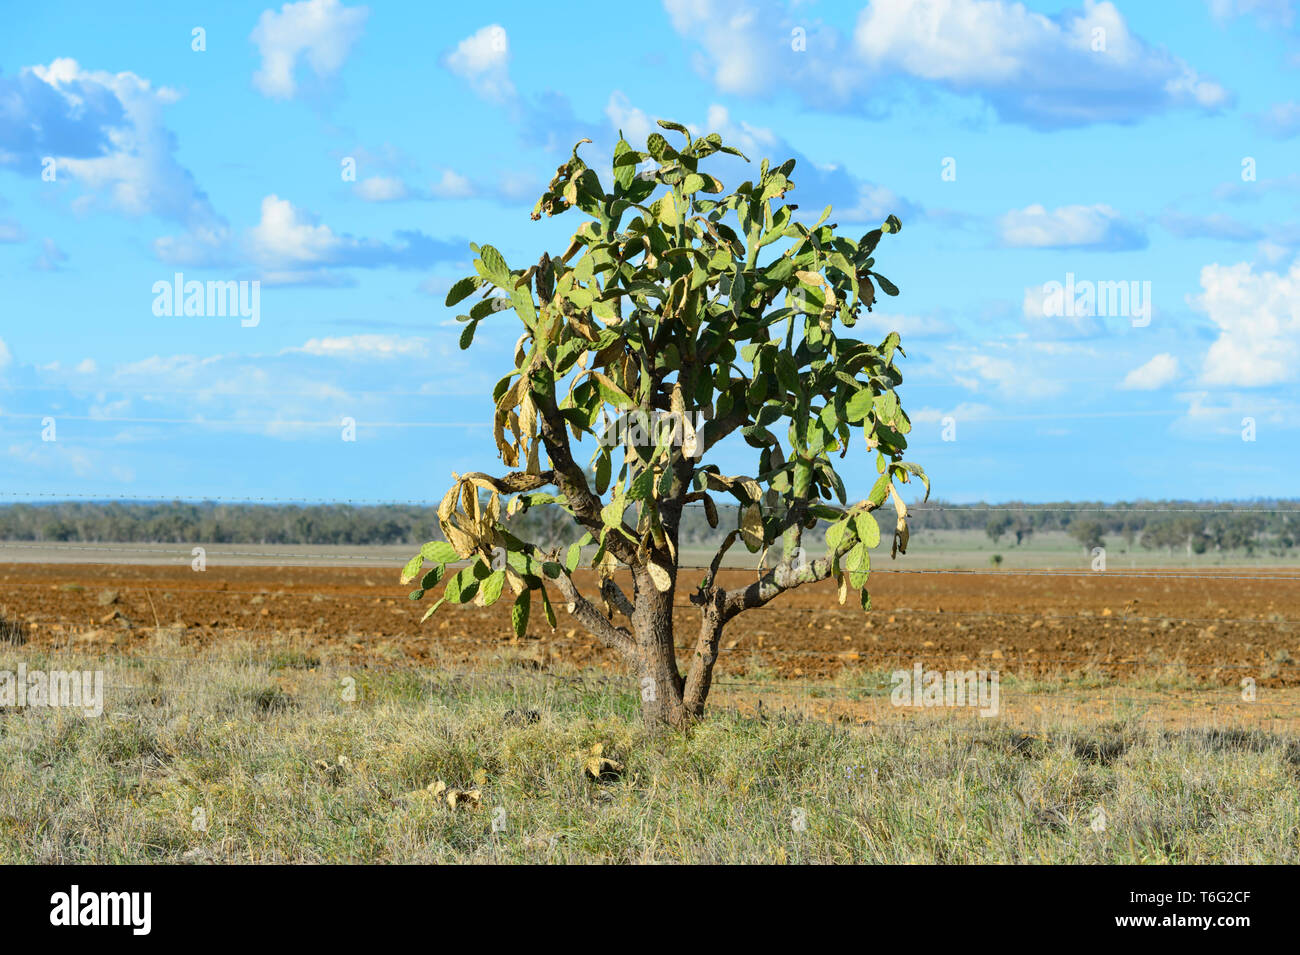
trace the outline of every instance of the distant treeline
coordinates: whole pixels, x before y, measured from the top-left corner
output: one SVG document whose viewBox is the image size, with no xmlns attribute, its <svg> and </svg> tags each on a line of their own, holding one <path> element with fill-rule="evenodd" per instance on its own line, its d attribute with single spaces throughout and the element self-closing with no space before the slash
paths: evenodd
<svg viewBox="0 0 1300 955">
<path fill-rule="evenodd" d="M 0 540 L 44 542 L 110 542 L 351 545 L 418 544 L 437 537 L 436 507 L 411 505 L 356 506 L 155 502 L 67 502 L 0 505 Z M 912 530 L 980 530 L 996 542 L 1024 543 L 1039 531 L 1065 531 L 1087 548 L 1118 537 L 1132 545 L 1193 553 L 1228 550 L 1279 552 L 1292 549 L 1300 537 L 1300 502 L 1288 501 L 1201 504 L 1175 501 L 1150 501 L 1108 505 L 1085 502 L 1034 504 L 951 504 L 935 501 L 912 508 Z M 516 531 L 548 546 L 575 538 L 566 516 L 554 506 L 541 506 L 511 520 Z M 706 544 L 720 537 L 707 523 L 702 507 L 689 508 L 681 533 L 683 545 Z M 735 509 L 719 506 L 721 528 L 735 527 Z M 893 518 L 887 514 L 881 523 L 887 529 Z"/>
<path fill-rule="evenodd" d="M 0 506 L 0 540 L 41 541 L 260 544 L 378 544 L 421 543 L 430 539 L 436 527 L 436 507 L 319 505 L 313 506 L 166 502 L 69 502 L 42 504 L 16 504 Z"/>
<path fill-rule="evenodd" d="M 1300 502 L 1277 500 L 1211 504 L 1175 501 L 1148 501 L 1107 505 L 1097 502 L 1064 502 L 1039 504 L 975 505 L 932 504 L 917 508 L 913 529 L 983 529 L 995 543 L 1006 537 L 1009 543 L 1022 544 L 1037 531 L 1065 531 L 1087 548 L 1102 545 L 1107 538 L 1121 537 L 1129 546 L 1136 544 L 1148 549 L 1185 550 L 1188 555 L 1210 551 L 1281 552 L 1292 549 L 1300 537 Z"/>
</svg>

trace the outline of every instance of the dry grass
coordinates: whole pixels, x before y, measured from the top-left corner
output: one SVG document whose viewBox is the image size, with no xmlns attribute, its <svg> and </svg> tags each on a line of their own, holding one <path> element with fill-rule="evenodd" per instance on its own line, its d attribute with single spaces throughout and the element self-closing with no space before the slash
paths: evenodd
<svg viewBox="0 0 1300 955">
<path fill-rule="evenodd" d="M 538 669 L 530 660 L 500 656 L 469 670 L 348 670 L 294 649 L 247 645 L 206 656 L 169 654 L 168 659 L 43 657 L 0 645 L 0 668 L 104 668 L 107 706 L 98 720 L 59 710 L 11 709 L 0 713 L 0 863 L 301 862 L 848 862 L 1294 863 L 1300 860 L 1300 745 L 1295 739 L 1213 726 L 1170 733 L 1134 719 L 1087 725 L 1065 722 L 1028 733 L 1002 721 L 958 719 L 942 714 L 879 721 L 869 726 L 835 725 L 791 714 L 743 715 L 724 700 L 690 737 L 647 737 L 636 719 L 636 701 L 622 683 L 597 674 Z M 601 756 L 620 764 L 597 781 L 583 769 L 598 743 Z M 427 788 L 439 782 L 469 794 L 454 808 Z M 1089 826 L 1099 805 L 1107 816 L 1104 832 Z M 343 698 L 348 676 L 355 678 L 355 701 Z"/>
</svg>

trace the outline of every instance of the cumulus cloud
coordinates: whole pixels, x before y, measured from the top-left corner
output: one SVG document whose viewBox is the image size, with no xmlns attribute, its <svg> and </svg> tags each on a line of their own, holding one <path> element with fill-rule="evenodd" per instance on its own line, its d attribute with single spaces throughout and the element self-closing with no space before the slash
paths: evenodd
<svg viewBox="0 0 1300 955">
<path fill-rule="evenodd" d="M 477 194 L 479 190 L 471 180 L 451 169 L 444 169 L 441 173 L 439 180 L 433 184 L 430 191 L 436 198 L 470 198 Z"/>
<path fill-rule="evenodd" d="M 957 358 L 953 366 L 957 374 L 953 376 L 974 391 L 989 385 L 1003 396 L 1019 400 L 1044 398 L 1058 395 L 1064 391 L 1064 384 L 1055 376 L 1039 367 L 1034 356 L 1021 346 L 1013 348 L 998 348 L 1005 354 L 993 354 L 969 351 Z"/>
<path fill-rule="evenodd" d="M 522 145 L 552 152 L 568 152 L 581 138 L 594 139 L 600 132 L 599 127 L 577 118 L 568 96 L 552 89 L 524 97 L 517 90 L 509 72 L 510 49 L 507 30 L 498 24 L 492 24 L 481 28 L 442 56 L 440 62 L 449 71 L 465 80 L 474 92 L 488 102 L 502 106 L 509 113 Z"/>
<path fill-rule="evenodd" d="M 83 209 L 91 207 L 102 198 L 110 207 L 134 217 L 151 215 L 183 225 L 193 235 L 217 233 L 227 228 L 190 172 L 175 160 L 176 136 L 162 124 L 163 109 L 178 100 L 177 92 L 157 86 L 131 72 L 86 71 L 74 60 L 60 57 L 47 66 L 26 67 L 15 80 L 0 84 L 0 165 L 38 170 L 45 155 L 54 158 L 57 176 L 66 176 L 91 191 L 78 205 Z"/>
<path fill-rule="evenodd" d="M 827 205 L 833 206 L 833 221 L 876 226 L 892 213 L 906 223 L 923 215 L 922 207 L 883 186 L 860 177 L 838 163 L 818 163 L 767 128 L 733 119 L 725 106 L 714 104 L 709 106 L 704 124 L 687 123 L 694 137 L 717 132 L 725 143 L 745 153 L 752 163 L 717 153 L 712 167 L 728 189 L 755 177 L 759 160 L 765 156 L 777 164 L 793 158 L 796 162 L 791 178 L 795 186 L 786 198 L 799 206 L 798 217 L 816 219 Z M 633 147 L 643 148 L 643 142 L 631 138 Z M 624 99 L 622 109 L 630 106 Z"/>
<path fill-rule="evenodd" d="M 1112 3 L 1086 0 L 1082 11 L 1068 10 L 1051 17 L 1029 11 L 1022 4 L 991 0 L 874 0 L 860 14 L 855 35 L 856 48 L 869 65 L 941 85 L 955 92 L 981 95 L 1003 119 L 1044 127 L 1074 126 L 1107 121 L 1128 122 L 1175 106 L 1212 110 L 1228 104 L 1230 96 L 1218 83 L 1200 77 L 1189 65 L 1131 33 L 1123 17 Z"/>
<path fill-rule="evenodd" d="M 479 95 L 496 102 L 505 102 L 515 99 L 516 91 L 509 75 L 510 50 L 507 31 L 500 24 L 490 24 L 461 40 L 454 49 L 443 56 L 442 63 L 448 70 L 466 80 Z"/>
<path fill-rule="evenodd" d="M 218 263 L 236 263 L 259 270 L 260 281 L 268 285 L 308 285 L 335 286 L 351 284 L 352 280 L 339 270 L 391 267 L 405 269 L 425 268 L 442 261 L 458 261 L 467 257 L 468 243 L 460 239 L 437 239 L 417 230 L 396 230 L 392 243 L 338 232 L 309 211 L 295 206 L 288 200 L 273 194 L 262 198 L 258 223 L 239 234 L 226 231 L 208 243 L 170 238 L 159 239 L 154 248 L 161 259 L 175 266 L 201 267 Z"/>
<path fill-rule="evenodd" d="M 983 99 L 1004 120 L 1042 128 L 1080 126 L 1098 122 L 1131 122 L 1178 107 L 1211 112 L 1231 103 L 1230 93 L 1182 60 L 1134 35 L 1113 3 L 1085 0 L 1083 7 L 1048 16 L 1004 0 L 872 0 L 862 7 L 849 33 L 770 0 L 664 0 L 673 28 L 696 49 L 696 67 L 724 93 L 768 97 L 791 89 L 813 108 L 862 113 L 871 88 L 890 78 L 900 77 Z"/>
<path fill-rule="evenodd" d="M 123 104 L 112 86 L 79 71 L 74 60 L 55 60 L 50 67 L 26 67 L 13 77 L 0 77 L 0 164 L 29 171 L 39 171 L 42 157 L 87 158 L 103 156 L 111 152 L 110 132 L 130 125 Z"/>
<path fill-rule="evenodd" d="M 262 259 L 274 263 L 314 264 L 328 262 L 337 255 L 343 242 L 328 225 L 319 224 L 313 216 L 293 207 L 290 202 L 275 195 L 269 195 L 262 200 L 261 219 L 250 231 L 252 246 Z"/>
<path fill-rule="evenodd" d="M 260 54 L 261 62 L 253 77 L 254 86 L 266 97 L 283 100 L 292 99 L 299 91 L 297 75 L 300 59 L 320 81 L 328 80 L 339 72 L 352 48 L 360 37 L 369 12 L 367 7 L 345 7 L 337 0 L 304 0 L 284 4 L 278 14 L 270 9 L 263 12 L 250 37 Z"/>
<path fill-rule="evenodd" d="M 1176 357 L 1168 353 L 1160 353 L 1127 374 L 1119 387 L 1125 390 L 1157 390 L 1173 382 L 1177 376 L 1179 364 Z"/>
<path fill-rule="evenodd" d="M 1103 204 L 1088 206 L 1079 205 L 1065 206 L 1049 211 L 1042 204 L 1033 204 L 1024 209 L 1007 212 L 999 221 L 1000 239 L 1004 246 L 1025 248 L 1080 249 L 1099 251 L 1121 251 L 1145 248 L 1147 243 L 1145 232 L 1139 225 L 1126 221 L 1115 209 Z"/>
<path fill-rule="evenodd" d="M 370 268 L 390 266 L 400 268 L 425 268 L 439 261 L 455 260 L 466 257 L 467 244 L 461 241 L 435 239 L 419 231 L 397 231 L 395 243 L 355 237 L 335 231 L 312 214 L 275 195 L 269 195 L 262 200 L 260 221 L 248 232 L 247 245 L 253 259 L 263 267 L 288 280 L 299 274 L 305 280 L 321 277 L 318 271 L 299 272 L 329 268 Z"/>
<path fill-rule="evenodd" d="M 611 95 L 605 109 L 605 114 L 611 125 L 622 132 L 625 138 L 632 144 L 643 145 L 650 134 L 659 130 L 654 120 L 643 110 L 633 105 L 626 95 L 621 90 L 615 90 Z"/>
<path fill-rule="evenodd" d="M 1300 259 L 1296 259 L 1287 273 L 1263 271 L 1257 273 L 1248 262 L 1227 266 L 1212 264 L 1202 268 L 1200 279 L 1203 292 L 1188 299 L 1192 305 L 1205 313 L 1220 330 L 1220 335 L 1206 353 L 1201 375 L 1203 384 L 1242 387 L 1265 386 L 1295 380 L 1300 369 Z"/>
<path fill-rule="evenodd" d="M 791 88 L 811 103 L 825 107 L 851 107 L 862 101 L 858 95 L 867 85 L 866 69 L 853 52 L 853 40 L 831 25 L 794 18 L 782 4 L 771 0 L 756 3 L 743 0 L 663 0 L 672 25 L 680 36 L 699 47 L 693 59 L 696 69 L 711 80 L 719 92 L 748 96 L 768 96 Z"/>
</svg>

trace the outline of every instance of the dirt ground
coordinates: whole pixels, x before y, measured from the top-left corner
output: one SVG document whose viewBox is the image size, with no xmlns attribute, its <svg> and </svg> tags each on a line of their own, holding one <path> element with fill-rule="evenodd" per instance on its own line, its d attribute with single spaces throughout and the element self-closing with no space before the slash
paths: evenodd
<svg viewBox="0 0 1300 955">
<path fill-rule="evenodd" d="M 1120 679 L 1176 673 L 1199 685 L 1237 687 L 1246 675 L 1263 687 L 1300 687 L 1300 578 L 1288 571 L 1229 571 L 1174 570 L 1112 573 L 878 572 L 871 579 L 873 610 L 863 613 L 854 597 L 842 608 L 830 583 L 803 587 L 733 621 L 727 628 L 718 679 L 775 678 L 816 680 L 923 665 L 935 669 L 984 668 L 1027 679 L 1086 673 Z M 513 643 L 507 598 L 491 608 L 445 606 L 425 624 L 419 622 L 428 602 L 409 602 L 395 567 L 211 566 L 203 573 L 181 566 L 0 563 L 0 616 L 19 625 L 32 646 L 126 652 L 163 627 L 184 646 L 203 647 L 233 634 L 287 638 L 306 647 L 326 645 L 352 661 L 417 662 L 429 660 L 435 648 L 474 656 L 486 648 Z M 536 611 L 525 642 L 543 659 L 592 666 L 615 665 L 613 655 L 571 622 L 560 606 L 558 628 L 553 634 Z M 697 572 L 683 571 L 677 615 L 682 657 L 688 656 L 698 614 L 686 599 Z M 754 579 L 752 570 L 724 573 L 727 586 L 740 586 Z"/>
</svg>

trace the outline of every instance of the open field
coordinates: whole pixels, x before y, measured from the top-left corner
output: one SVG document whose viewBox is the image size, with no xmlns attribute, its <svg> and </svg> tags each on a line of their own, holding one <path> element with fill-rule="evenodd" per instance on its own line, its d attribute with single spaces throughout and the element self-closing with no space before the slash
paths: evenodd
<svg viewBox="0 0 1300 955">
<path fill-rule="evenodd" d="M 1131 571 L 913 571 L 910 564 L 887 562 L 872 578 L 873 611 L 865 615 L 857 605 L 840 606 L 830 582 L 796 590 L 728 625 L 719 675 L 815 679 L 911 666 L 916 659 L 937 668 L 984 667 L 1023 677 L 1117 679 L 1155 678 L 1188 686 L 1236 687 L 1245 676 L 1263 687 L 1300 686 L 1300 579 L 1282 569 Z M 409 602 L 396 582 L 398 566 L 380 561 L 371 566 L 272 567 L 214 564 L 201 574 L 176 565 L 0 564 L 0 614 L 21 623 L 33 647 L 128 653 L 159 627 L 176 631 L 186 647 L 204 647 L 235 635 L 284 635 L 305 647 L 329 645 L 356 662 L 425 662 L 436 651 L 468 656 L 512 640 L 508 601 L 487 609 L 446 605 L 431 621 L 419 624 L 425 605 Z M 562 616 L 556 633 L 535 619 L 525 640 L 539 660 L 583 666 L 612 666 L 614 656 Z M 697 616 L 680 588 L 678 618 L 684 628 Z M 730 587 L 749 582 L 754 572 L 734 570 L 723 575 Z"/>
<path fill-rule="evenodd" d="M 995 544 L 980 530 L 920 529 L 912 531 L 910 551 L 900 566 L 912 569 L 988 569 L 995 554 L 1002 557 L 1002 570 L 1059 568 L 1090 571 L 1091 558 L 1076 540 L 1063 531 L 1041 530 L 1017 546 L 1008 535 Z M 203 544 L 209 562 L 264 566 L 402 565 L 418 548 L 415 544 Z M 113 563 L 190 566 L 192 546 L 173 543 L 0 540 L 0 563 Z M 1108 570 L 1126 570 L 1168 568 L 1214 569 L 1225 568 L 1248 569 L 1266 567 L 1300 571 L 1300 548 L 1249 557 L 1243 550 L 1195 554 L 1182 548 L 1148 549 L 1114 536 L 1105 538 Z M 707 565 L 722 537 L 708 546 L 684 544 L 681 558 L 685 564 Z M 752 567 L 756 559 L 739 547 L 726 555 L 724 566 L 739 568 Z M 824 555 L 821 534 L 812 534 L 807 545 L 810 559 Z M 874 550 L 872 560 L 877 567 L 888 567 L 888 541 Z"/>
<path fill-rule="evenodd" d="M 0 862 L 219 862 L 1296 862 L 1300 857 L 1300 746 L 1293 735 L 1235 727 L 1212 711 L 1196 726 L 1161 726 L 1122 712 L 1095 721 L 1049 711 L 1022 714 L 1027 722 L 880 709 L 879 719 L 823 721 L 774 704 L 758 714 L 721 694 L 711 717 L 689 735 L 645 736 L 634 696 L 602 674 L 561 666 L 542 669 L 518 648 L 488 655 L 467 666 L 349 668 L 260 640 L 226 642 L 215 652 L 188 652 L 173 641 L 163 657 L 90 657 L 22 653 L 28 666 L 105 667 L 109 706 L 98 720 L 51 710 L 0 710 Z M 594 754 L 605 761 L 598 779 L 586 769 Z M 0 668 L 14 666 L 14 652 L 0 650 Z M 346 699 L 344 674 L 354 678 L 355 698 Z"/>
<path fill-rule="evenodd" d="M 56 710 L 0 709 L 0 862 L 682 861 L 841 862 L 1296 862 L 1300 853 L 1300 581 L 1284 567 L 1058 570 L 927 569 L 885 560 L 872 579 L 873 611 L 839 606 L 832 586 L 804 587 L 730 624 L 706 721 L 687 737 L 647 738 L 630 685 L 611 655 L 561 614 L 557 632 L 534 620 L 525 640 L 514 640 L 507 606 L 446 608 L 426 624 L 395 581 L 403 554 L 348 566 L 210 564 L 201 574 L 178 562 L 123 564 L 0 563 L 0 668 L 102 669 L 106 710 L 98 720 Z M 891 706 L 889 673 L 918 662 L 928 669 L 996 669 L 1002 681 L 999 713 L 985 720 L 972 709 L 913 709 Z M 597 744 L 620 767 L 595 780 L 582 770 Z M 451 809 L 437 785 L 479 794 Z M 751 581 L 754 571 L 728 570 L 729 587 Z M 682 589 L 681 626 L 696 619 Z M 1254 700 L 1239 689 L 1244 676 L 1258 685 Z"/>
</svg>

